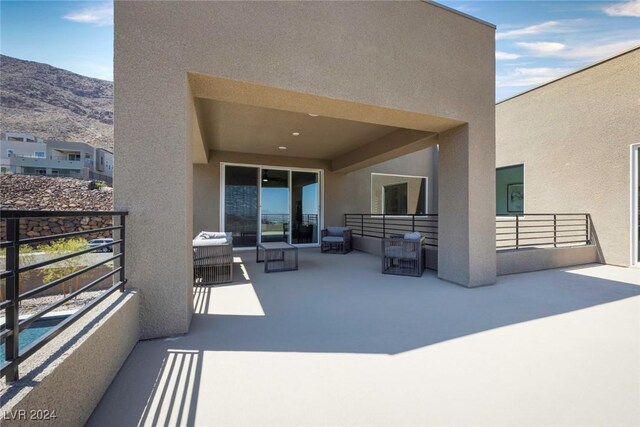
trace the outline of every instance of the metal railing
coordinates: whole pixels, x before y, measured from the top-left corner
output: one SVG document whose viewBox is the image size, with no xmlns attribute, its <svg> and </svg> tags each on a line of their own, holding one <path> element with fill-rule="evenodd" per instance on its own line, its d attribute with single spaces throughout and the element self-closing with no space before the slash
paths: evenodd
<svg viewBox="0 0 640 427">
<path fill-rule="evenodd" d="M 426 245 L 430 246 L 437 247 L 438 243 L 438 214 L 414 215 L 360 214 L 344 214 L 344 225 L 352 230 L 353 235 L 358 236 L 380 238 L 388 237 L 392 234 L 398 234 L 412 232 L 420 232 L 426 239 Z"/>
<path fill-rule="evenodd" d="M 5 320 L 4 329 L 0 329 L 0 342 L 4 341 L 5 349 L 5 360 L 0 366 L 0 378 L 5 377 L 11 383 L 19 378 L 19 365 L 106 298 L 117 290 L 124 291 L 127 280 L 125 274 L 125 218 L 128 212 L 110 211 L 44 211 L 0 210 L 0 220 L 6 221 L 6 240 L 0 241 L 0 249 L 6 249 L 6 270 L 0 273 L 0 279 L 6 280 L 6 299 L 0 303 L 0 310 L 5 309 Z M 114 232 L 114 241 L 23 266 L 20 265 L 20 247 L 27 245 L 108 231 Z M 19 347 L 20 333 L 39 319 L 81 294 L 94 288 L 103 281 L 113 277 L 113 284 L 108 289 L 22 350 Z M 113 248 L 116 247 L 113 256 L 86 267 L 74 271 L 26 292 L 20 292 L 20 280 L 23 273 L 63 261 L 104 248 Z M 20 238 L 20 221 L 32 218 L 87 217 L 99 217 L 112 216 L 114 221 L 112 226 L 84 230 L 44 236 Z M 20 302 L 90 271 L 113 261 L 113 267 L 110 271 L 33 314 L 21 320 L 19 316 Z"/>
<path fill-rule="evenodd" d="M 520 215 L 498 215 L 496 219 L 496 246 L 497 250 L 506 249 L 516 249 L 532 247 L 554 247 L 584 245 L 591 244 L 591 218 L 589 214 L 583 213 L 572 214 L 564 213 L 538 213 L 532 214 L 528 213 Z"/>
</svg>

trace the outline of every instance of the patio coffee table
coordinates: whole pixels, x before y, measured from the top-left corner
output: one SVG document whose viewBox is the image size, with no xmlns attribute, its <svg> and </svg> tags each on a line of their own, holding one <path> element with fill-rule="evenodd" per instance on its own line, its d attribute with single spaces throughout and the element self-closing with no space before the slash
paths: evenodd
<svg viewBox="0 0 640 427">
<path fill-rule="evenodd" d="M 262 243 L 259 243 L 256 248 L 256 263 L 265 262 L 265 273 L 298 270 L 298 248 L 285 242 L 266 242 Z"/>
</svg>

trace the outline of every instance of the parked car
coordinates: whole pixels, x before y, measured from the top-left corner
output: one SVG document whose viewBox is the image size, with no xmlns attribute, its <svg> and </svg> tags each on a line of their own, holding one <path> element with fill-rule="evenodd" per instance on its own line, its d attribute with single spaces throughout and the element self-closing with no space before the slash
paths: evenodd
<svg viewBox="0 0 640 427">
<path fill-rule="evenodd" d="M 108 243 L 112 243 L 114 239 L 110 238 L 103 238 L 99 239 L 93 239 L 89 241 L 88 242 L 89 247 L 94 248 Z M 105 247 L 99 248 L 95 251 L 97 252 L 113 252 L 113 246 L 107 246 L 109 247 Z"/>
</svg>

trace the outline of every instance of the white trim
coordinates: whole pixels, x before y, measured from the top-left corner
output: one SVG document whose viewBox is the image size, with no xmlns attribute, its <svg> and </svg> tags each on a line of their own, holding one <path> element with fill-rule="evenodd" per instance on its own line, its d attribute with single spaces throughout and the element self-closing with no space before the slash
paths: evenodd
<svg viewBox="0 0 640 427">
<path fill-rule="evenodd" d="M 640 180 L 639 176 L 640 170 L 640 144 L 634 144 L 630 146 L 630 204 L 631 202 L 630 211 L 631 216 L 630 225 L 630 234 L 631 238 L 630 244 L 631 266 L 640 266 L 640 262 L 638 259 L 640 252 L 639 244 L 640 232 L 638 224 L 640 212 L 639 213 L 638 205 L 640 196 L 639 191 Z"/>
<path fill-rule="evenodd" d="M 382 213 L 374 213 L 373 198 L 373 176 L 377 175 L 399 177 L 425 179 L 425 216 L 429 215 L 429 177 L 427 176 L 408 175 L 400 174 L 385 173 L 371 172 L 370 177 L 370 189 L 369 193 L 370 201 L 370 215 L 378 215 L 376 216 L 385 215 L 388 217 L 403 217 L 410 216 L 413 214 L 397 215 L 390 215 L 384 214 L 384 191 L 382 192 L 381 203 L 381 207 Z M 408 211 L 408 205 L 407 208 Z"/>
<path fill-rule="evenodd" d="M 262 173 L 263 169 L 283 170 L 289 172 L 288 177 L 288 186 L 289 190 L 288 205 L 291 210 L 291 198 L 292 172 L 309 172 L 318 174 L 318 182 L 320 186 L 318 205 L 319 212 L 317 236 L 318 243 L 294 244 L 294 246 L 303 248 L 306 247 L 320 247 L 320 231 L 324 226 L 324 169 L 319 169 L 298 167 L 276 166 L 257 164 L 229 162 L 220 162 L 220 191 L 219 224 L 219 229 L 224 231 L 225 203 L 225 170 L 226 166 L 254 167 L 258 169 L 257 183 L 258 193 L 258 207 L 259 217 L 257 231 L 257 242 L 260 242 L 261 232 L 261 205 Z M 289 241 L 291 241 L 291 234 L 289 231 Z M 241 250 L 246 248 L 233 248 Z M 249 247 L 246 249 L 253 249 Z"/>
</svg>

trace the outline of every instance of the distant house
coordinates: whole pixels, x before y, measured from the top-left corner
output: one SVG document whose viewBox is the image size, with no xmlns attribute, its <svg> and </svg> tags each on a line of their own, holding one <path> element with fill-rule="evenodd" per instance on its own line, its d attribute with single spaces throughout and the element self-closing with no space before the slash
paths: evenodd
<svg viewBox="0 0 640 427">
<path fill-rule="evenodd" d="M 0 173 L 8 173 L 53 176 L 66 176 L 84 179 L 92 179 L 112 182 L 113 176 L 113 153 L 103 148 L 97 148 L 85 143 L 61 141 L 45 140 L 26 133 L 6 132 L 0 136 Z"/>
</svg>

